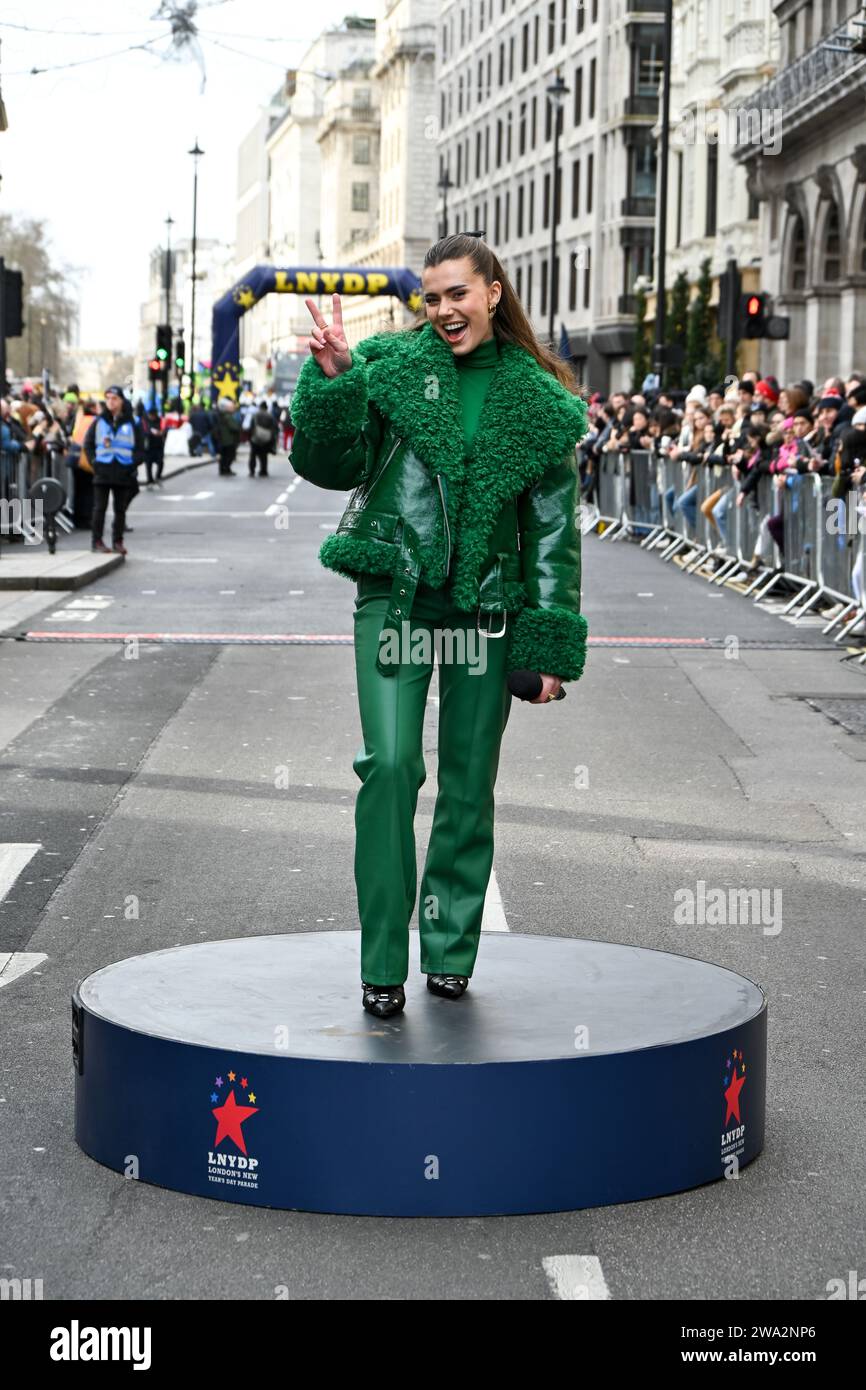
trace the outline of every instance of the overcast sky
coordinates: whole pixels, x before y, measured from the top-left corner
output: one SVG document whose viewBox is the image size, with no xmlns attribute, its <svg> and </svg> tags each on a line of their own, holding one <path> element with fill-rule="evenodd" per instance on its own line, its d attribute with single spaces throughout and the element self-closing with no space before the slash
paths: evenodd
<svg viewBox="0 0 866 1390">
<path fill-rule="evenodd" d="M 375 14 L 376 5 L 359 0 L 216 0 L 201 0 L 196 19 L 202 38 L 206 85 L 201 92 L 201 66 L 192 58 L 168 61 L 168 39 L 159 40 L 149 51 L 117 51 L 170 32 L 166 19 L 154 18 L 161 0 L 42 0 L 37 5 L 4 0 L 0 12 L 0 78 L 10 128 L 0 135 L 0 207 L 6 212 L 46 219 L 57 260 L 80 268 L 81 346 L 135 349 L 139 307 L 146 294 L 150 250 L 164 241 L 166 215 L 174 217 L 173 238 L 191 235 L 193 162 L 187 153 L 197 138 L 206 155 L 200 164 L 198 235 L 231 242 L 234 236 L 237 146 L 277 87 L 285 68 L 297 65 L 316 34 L 351 13 Z M 28 70 L 76 63 L 81 65 L 31 76 Z"/>
</svg>

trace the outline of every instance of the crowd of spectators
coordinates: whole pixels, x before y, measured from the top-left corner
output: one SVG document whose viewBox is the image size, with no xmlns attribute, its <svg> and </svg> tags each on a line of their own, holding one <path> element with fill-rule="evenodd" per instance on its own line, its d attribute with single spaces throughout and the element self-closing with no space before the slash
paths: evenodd
<svg viewBox="0 0 866 1390">
<path fill-rule="evenodd" d="M 699 502 L 699 469 L 713 467 L 713 487 L 699 505 L 718 540 L 717 555 L 706 562 L 709 570 L 721 563 L 729 542 L 729 508 L 758 505 L 758 487 L 762 478 L 770 478 L 776 495 L 798 474 L 812 473 L 832 478 L 831 496 L 841 499 L 866 487 L 866 374 L 854 371 L 846 379 L 830 377 L 818 385 L 806 379 L 782 387 L 774 377 L 747 371 L 741 378 L 708 389 L 701 383 L 684 392 L 663 391 L 653 394 L 614 392 L 606 400 L 596 393 L 589 402 L 591 426 L 579 449 L 582 494 L 588 503 L 596 502 L 600 462 L 607 453 L 644 450 L 682 464 L 677 482 L 667 487 L 667 505 L 673 518 L 683 517 L 694 534 Z M 762 517 L 754 554 L 739 578 L 745 579 L 770 563 L 774 543 L 784 555 L 784 528 L 781 505 L 774 505 Z M 685 552 L 677 561 L 686 565 L 692 556 Z"/>
</svg>

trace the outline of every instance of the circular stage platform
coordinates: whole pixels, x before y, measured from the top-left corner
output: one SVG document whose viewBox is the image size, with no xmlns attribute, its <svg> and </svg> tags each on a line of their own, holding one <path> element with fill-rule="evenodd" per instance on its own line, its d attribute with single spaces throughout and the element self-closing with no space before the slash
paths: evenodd
<svg viewBox="0 0 866 1390">
<path fill-rule="evenodd" d="M 360 931 L 324 931 L 216 941 L 156 952 L 118 962 L 87 976 L 73 995 L 73 1051 L 76 1070 L 76 1140 L 87 1154 L 116 1171 L 174 1190 L 242 1203 L 330 1213 L 406 1216 L 494 1215 L 569 1210 L 678 1192 L 731 1174 L 757 1156 L 764 1141 L 767 1000 L 759 986 L 724 968 L 687 957 L 603 942 L 507 933 L 484 933 L 470 990 L 456 1002 L 431 995 L 417 969 L 408 976 L 406 1012 L 383 1021 L 361 1010 Z"/>
</svg>

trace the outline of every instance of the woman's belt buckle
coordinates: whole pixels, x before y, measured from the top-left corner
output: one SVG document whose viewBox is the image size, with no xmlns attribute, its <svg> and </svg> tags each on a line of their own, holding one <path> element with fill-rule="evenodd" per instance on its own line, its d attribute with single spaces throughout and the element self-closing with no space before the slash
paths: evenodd
<svg viewBox="0 0 866 1390">
<path fill-rule="evenodd" d="M 494 632 L 489 630 L 489 627 L 483 629 L 480 625 L 481 606 L 479 601 L 476 617 L 476 627 L 477 631 L 491 638 L 500 638 L 505 635 L 507 620 L 507 614 L 506 610 L 502 610 L 502 624 L 500 630 Z"/>
</svg>

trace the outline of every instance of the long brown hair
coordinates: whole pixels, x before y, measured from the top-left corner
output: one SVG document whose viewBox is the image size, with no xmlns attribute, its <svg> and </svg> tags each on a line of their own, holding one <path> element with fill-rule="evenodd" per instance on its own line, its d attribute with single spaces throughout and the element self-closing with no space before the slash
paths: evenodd
<svg viewBox="0 0 866 1390">
<path fill-rule="evenodd" d="M 467 233 L 458 233 L 438 239 L 426 252 L 423 263 L 424 268 L 435 266 L 445 261 L 468 258 L 475 272 L 482 277 L 488 286 L 498 280 L 503 288 L 492 321 L 494 334 L 499 340 L 512 343 L 526 350 L 543 369 L 554 375 L 563 387 L 576 394 L 580 394 L 580 388 L 568 363 L 539 341 L 507 274 L 495 254 L 481 238 Z M 428 321 L 422 304 L 417 322 L 407 331 L 419 331 Z"/>
</svg>

